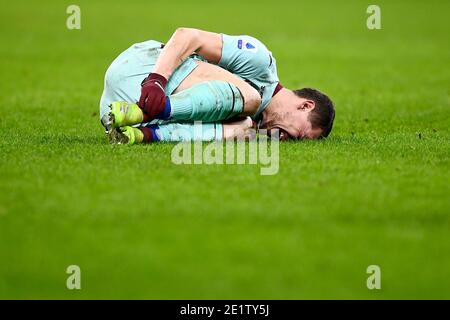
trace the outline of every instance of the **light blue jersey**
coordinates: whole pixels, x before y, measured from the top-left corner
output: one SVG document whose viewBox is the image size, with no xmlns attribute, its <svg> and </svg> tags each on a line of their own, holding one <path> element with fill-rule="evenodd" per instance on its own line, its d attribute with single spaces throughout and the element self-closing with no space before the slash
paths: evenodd
<svg viewBox="0 0 450 320">
<path fill-rule="evenodd" d="M 255 88 L 260 94 L 262 99 L 262 103 L 253 118 L 257 118 L 265 109 L 270 102 L 274 92 L 279 82 L 276 65 L 276 61 L 271 52 L 258 40 L 252 37 L 246 35 L 238 36 L 231 36 L 222 34 L 223 43 L 222 56 L 218 65 L 245 80 Z"/>
</svg>

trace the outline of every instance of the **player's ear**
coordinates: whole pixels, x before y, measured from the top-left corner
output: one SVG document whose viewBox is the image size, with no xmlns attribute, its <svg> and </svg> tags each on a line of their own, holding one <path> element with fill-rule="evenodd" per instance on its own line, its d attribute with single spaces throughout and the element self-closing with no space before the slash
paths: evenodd
<svg viewBox="0 0 450 320">
<path fill-rule="evenodd" d="M 315 107 L 315 101 L 314 101 L 310 99 L 303 99 L 298 106 L 298 108 L 297 109 L 305 111 L 310 111 L 314 109 Z"/>
</svg>

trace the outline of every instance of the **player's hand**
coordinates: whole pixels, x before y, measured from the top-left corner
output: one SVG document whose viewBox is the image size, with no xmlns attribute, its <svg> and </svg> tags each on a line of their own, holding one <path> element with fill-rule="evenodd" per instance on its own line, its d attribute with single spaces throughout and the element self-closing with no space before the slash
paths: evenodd
<svg viewBox="0 0 450 320">
<path fill-rule="evenodd" d="M 155 73 L 150 73 L 148 77 L 143 80 L 141 84 L 141 94 L 140 98 L 139 103 L 140 108 L 151 118 L 153 118 L 164 111 L 165 103 L 166 102 L 165 87 L 167 83 L 167 79 L 163 76 L 159 74 Z"/>
<path fill-rule="evenodd" d="M 246 119 L 229 122 L 223 124 L 223 140 L 233 140 L 235 139 L 239 141 L 254 141 L 256 138 L 256 129 L 252 120 L 249 116 L 245 118 Z"/>
</svg>

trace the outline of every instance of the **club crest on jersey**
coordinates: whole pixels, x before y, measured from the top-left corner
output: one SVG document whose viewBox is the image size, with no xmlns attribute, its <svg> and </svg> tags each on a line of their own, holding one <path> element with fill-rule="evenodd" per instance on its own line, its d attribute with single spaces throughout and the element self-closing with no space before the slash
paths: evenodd
<svg viewBox="0 0 450 320">
<path fill-rule="evenodd" d="M 237 46 L 238 48 L 239 49 L 254 52 L 258 51 L 257 50 L 257 48 L 256 44 L 240 39 L 239 38 Z"/>
</svg>

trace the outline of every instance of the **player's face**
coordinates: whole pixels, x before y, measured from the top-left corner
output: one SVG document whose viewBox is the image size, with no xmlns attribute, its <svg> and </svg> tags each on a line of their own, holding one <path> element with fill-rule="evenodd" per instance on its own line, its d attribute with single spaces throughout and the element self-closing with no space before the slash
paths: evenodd
<svg viewBox="0 0 450 320">
<path fill-rule="evenodd" d="M 292 139 L 316 139 L 320 137 L 321 133 L 321 129 L 313 129 L 311 123 L 308 118 L 311 111 L 303 110 L 298 110 L 293 112 L 289 120 L 285 123 L 281 125 L 281 129 L 284 130 L 284 134 L 288 137 L 282 137 L 283 140 Z"/>
<path fill-rule="evenodd" d="M 308 118 L 311 111 L 314 109 L 315 105 L 314 101 L 302 98 L 298 98 L 294 105 L 284 112 L 280 112 L 274 119 L 267 124 L 270 129 L 279 129 L 280 140 L 301 139 L 316 139 L 320 137 L 322 129 L 313 129 L 311 123 Z"/>
</svg>

